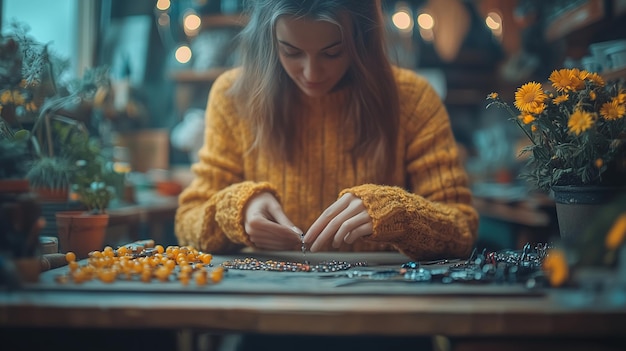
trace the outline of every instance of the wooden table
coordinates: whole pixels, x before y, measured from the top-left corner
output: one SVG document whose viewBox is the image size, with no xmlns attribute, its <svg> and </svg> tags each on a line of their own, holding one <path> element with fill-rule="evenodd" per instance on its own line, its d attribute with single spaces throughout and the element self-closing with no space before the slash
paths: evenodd
<svg viewBox="0 0 626 351">
<path fill-rule="evenodd" d="M 548 289 L 529 290 L 520 285 L 507 290 L 507 286 L 454 284 L 367 282 L 358 287 L 333 288 L 332 279 L 319 278 L 320 273 L 262 272 L 230 270 L 221 283 L 204 287 L 184 286 L 177 282 L 144 284 L 139 282 L 106 284 L 94 282 L 78 285 L 53 286 L 50 278 L 64 268 L 43 273 L 39 283 L 14 292 L 0 292 L 0 328 L 14 328 L 38 331 L 48 328 L 78 329 L 87 327 L 100 330 L 123 329 L 193 330 L 215 333 L 242 333 L 330 335 L 376 335 L 395 336 L 438 335 L 469 340 L 485 339 L 495 341 L 513 338 L 527 342 L 534 340 L 541 342 L 558 339 L 560 345 L 581 345 L 581 340 L 598 338 L 616 340 L 621 343 L 626 332 L 626 302 L 613 302 L 604 295 L 589 301 L 588 295 L 577 289 Z M 405 256 L 389 253 L 340 256 L 351 262 L 364 260 L 373 264 L 369 269 L 386 269 L 407 261 Z M 269 274 L 281 277 L 282 283 L 264 285 L 259 274 Z M 216 256 L 213 263 L 218 264 L 232 256 Z M 278 253 L 266 253 L 264 257 L 286 257 Z M 311 261 L 326 259 L 325 254 L 318 254 Z M 488 350 L 483 342 L 480 350 Z M 284 289 L 276 290 L 283 283 Z"/>
</svg>

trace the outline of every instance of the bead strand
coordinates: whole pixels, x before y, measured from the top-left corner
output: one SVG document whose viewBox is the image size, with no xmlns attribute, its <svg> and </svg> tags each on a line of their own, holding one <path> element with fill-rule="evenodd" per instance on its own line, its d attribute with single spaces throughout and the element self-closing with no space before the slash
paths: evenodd
<svg viewBox="0 0 626 351">
<path fill-rule="evenodd" d="M 355 267 L 366 266 L 365 262 L 350 263 L 343 261 L 331 260 L 333 261 L 324 261 L 314 265 L 306 263 L 283 261 L 279 261 L 269 260 L 263 261 L 255 258 L 247 257 L 248 258 L 230 260 L 222 263 L 223 267 L 228 269 L 247 270 L 260 270 L 269 271 L 292 272 L 333 272 L 345 270 Z"/>
</svg>

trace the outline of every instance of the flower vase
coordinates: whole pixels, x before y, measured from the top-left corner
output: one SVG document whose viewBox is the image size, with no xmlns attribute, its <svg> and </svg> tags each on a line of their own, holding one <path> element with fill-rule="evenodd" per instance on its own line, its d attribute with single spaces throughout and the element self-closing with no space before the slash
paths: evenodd
<svg viewBox="0 0 626 351">
<path fill-rule="evenodd" d="M 555 202 L 558 225 L 561 239 L 566 243 L 575 243 L 581 240 L 593 222 L 600 209 L 607 205 L 620 194 L 624 193 L 624 188 L 618 187 L 590 186 L 553 186 L 552 190 Z"/>
</svg>

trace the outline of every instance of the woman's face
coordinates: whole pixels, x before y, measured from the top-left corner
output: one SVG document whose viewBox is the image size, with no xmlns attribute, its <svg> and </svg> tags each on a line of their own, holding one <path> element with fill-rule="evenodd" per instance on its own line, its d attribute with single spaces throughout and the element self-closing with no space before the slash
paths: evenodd
<svg viewBox="0 0 626 351">
<path fill-rule="evenodd" d="M 311 97 L 320 97 L 331 91 L 344 76 L 351 62 L 340 28 L 331 22 L 283 16 L 276 22 L 276 33 L 280 62 L 287 73 L 304 94 Z"/>
</svg>

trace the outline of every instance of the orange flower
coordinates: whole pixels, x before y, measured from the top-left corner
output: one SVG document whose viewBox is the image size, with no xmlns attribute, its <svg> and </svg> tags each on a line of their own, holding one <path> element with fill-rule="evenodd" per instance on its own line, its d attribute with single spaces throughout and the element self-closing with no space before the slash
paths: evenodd
<svg viewBox="0 0 626 351">
<path fill-rule="evenodd" d="M 569 95 L 567 94 L 562 94 L 564 95 L 560 95 L 553 99 L 553 104 L 558 105 L 564 102 L 568 101 L 569 97 Z"/>
<path fill-rule="evenodd" d="M 553 71 L 549 78 L 552 83 L 552 85 L 557 91 L 562 92 L 566 92 L 578 90 L 582 89 L 584 86 L 584 79 L 585 78 L 581 79 L 581 71 L 577 69 L 562 69 Z"/>
<path fill-rule="evenodd" d="M 595 163 L 595 167 L 599 169 L 603 166 L 604 162 L 602 159 L 603 158 L 598 158 L 597 160 L 596 158 L 594 165 Z"/>
<path fill-rule="evenodd" d="M 617 102 L 621 104 L 622 104 L 626 103 L 626 90 L 620 90 L 620 91 L 616 97 L 615 100 L 619 101 Z"/>
<path fill-rule="evenodd" d="M 519 116 L 519 117 L 522 122 L 522 123 L 527 125 L 535 121 L 535 117 L 533 115 L 529 114 L 523 114 Z"/>
<path fill-rule="evenodd" d="M 541 113 L 545 108 L 544 100 L 548 97 L 542 89 L 542 84 L 534 82 L 530 82 L 523 85 L 516 91 L 515 96 L 515 106 L 522 112 L 537 114 Z"/>
<path fill-rule="evenodd" d="M 616 219 L 608 233 L 605 240 L 605 245 L 608 249 L 613 250 L 617 249 L 623 242 L 626 235 L 626 212 L 624 212 Z"/>
<path fill-rule="evenodd" d="M 626 113 L 626 106 L 619 103 L 618 99 L 613 99 L 612 101 L 604 103 L 601 107 L 600 111 L 600 115 L 607 120 L 615 120 L 623 117 Z"/>
<path fill-rule="evenodd" d="M 570 116 L 568 123 L 568 127 L 571 132 L 577 135 L 579 135 L 583 132 L 589 129 L 593 124 L 593 117 L 590 113 L 580 110 L 576 110 Z"/>
<path fill-rule="evenodd" d="M 603 78 L 598 74 L 596 73 L 589 73 L 587 79 L 596 85 L 600 87 L 601 87 L 605 86 L 605 82 Z"/>
<path fill-rule="evenodd" d="M 566 258 L 565 254 L 562 250 L 556 249 L 550 249 L 542 264 L 542 269 L 548 277 L 551 286 L 555 287 L 562 286 L 566 282 L 569 277 L 569 269 Z"/>
</svg>

